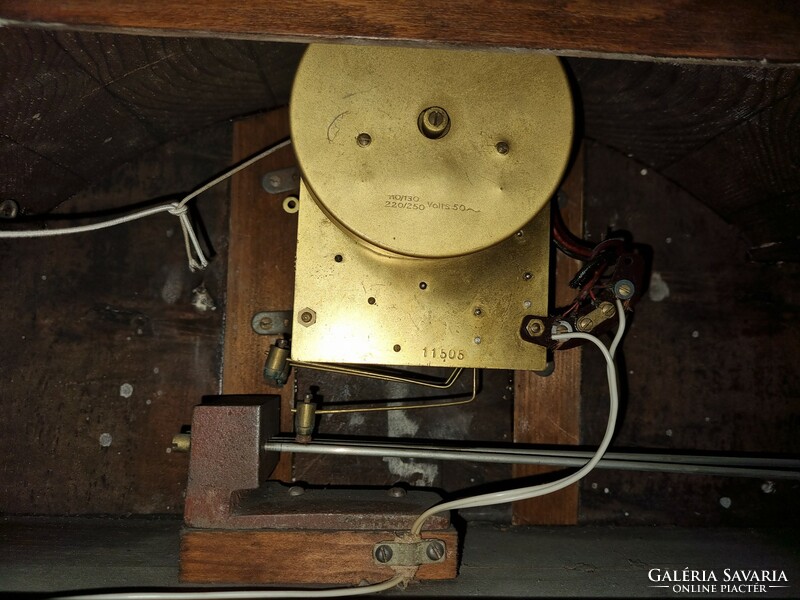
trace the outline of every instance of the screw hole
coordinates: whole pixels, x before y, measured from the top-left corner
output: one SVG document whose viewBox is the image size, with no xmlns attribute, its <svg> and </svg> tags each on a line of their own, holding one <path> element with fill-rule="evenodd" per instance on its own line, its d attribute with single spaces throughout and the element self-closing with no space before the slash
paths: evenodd
<svg viewBox="0 0 800 600">
<path fill-rule="evenodd" d="M 343 257 L 341 254 L 337 254 L 334 258 L 335 262 L 340 263 L 343 261 Z"/>
<path fill-rule="evenodd" d="M 423 290 L 427 289 L 428 285 L 425 281 L 423 281 L 419 283 L 419 288 Z"/>
<path fill-rule="evenodd" d="M 393 347 L 393 349 L 395 352 L 399 352 L 401 351 L 401 347 L 399 344 L 395 344 Z"/>
<path fill-rule="evenodd" d="M 368 300 L 368 304 L 372 305 L 376 304 L 376 299 L 373 297 L 369 297 Z"/>
</svg>

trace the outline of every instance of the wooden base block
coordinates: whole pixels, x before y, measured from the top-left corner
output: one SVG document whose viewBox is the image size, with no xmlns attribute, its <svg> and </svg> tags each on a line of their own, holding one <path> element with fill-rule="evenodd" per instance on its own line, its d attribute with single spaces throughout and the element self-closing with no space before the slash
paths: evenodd
<svg viewBox="0 0 800 600">
<path fill-rule="evenodd" d="M 377 583 L 393 577 L 396 573 L 392 568 L 375 563 L 372 549 L 377 542 L 395 540 L 396 532 L 381 531 L 281 530 L 216 530 L 185 528 L 181 535 L 180 564 L 180 578 L 182 582 L 203 583 L 313 584 L 358 585 L 362 582 Z M 416 576 L 418 580 L 453 579 L 457 576 L 458 540 L 456 531 L 452 527 L 446 530 L 423 532 L 422 537 L 443 540 L 446 545 L 445 561 L 420 566 Z"/>
</svg>

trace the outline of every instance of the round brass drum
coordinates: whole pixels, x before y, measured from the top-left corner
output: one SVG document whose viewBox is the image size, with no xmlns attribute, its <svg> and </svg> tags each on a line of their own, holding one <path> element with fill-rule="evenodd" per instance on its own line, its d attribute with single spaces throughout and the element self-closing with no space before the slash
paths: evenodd
<svg viewBox="0 0 800 600">
<path fill-rule="evenodd" d="M 294 146 L 306 185 L 327 215 L 359 240 L 400 255 L 431 258 L 464 255 L 487 248 L 514 234 L 544 207 L 561 179 L 568 158 L 573 135 L 573 111 L 568 81 L 557 57 L 530 54 L 334 45 L 310 45 L 298 69 L 291 99 L 291 127 Z"/>
</svg>

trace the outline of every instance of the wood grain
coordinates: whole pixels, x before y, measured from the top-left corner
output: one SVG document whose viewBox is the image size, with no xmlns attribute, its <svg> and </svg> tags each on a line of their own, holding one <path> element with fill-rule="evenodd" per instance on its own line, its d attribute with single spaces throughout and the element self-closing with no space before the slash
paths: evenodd
<svg viewBox="0 0 800 600">
<path fill-rule="evenodd" d="M 203 583 L 272 583 L 295 584 L 339 584 L 358 585 L 363 581 L 378 583 L 394 577 L 395 572 L 392 568 L 377 564 L 373 558 L 372 549 L 376 543 L 395 539 L 395 532 L 381 531 L 288 531 L 266 530 L 233 531 L 184 529 L 181 536 L 180 580 L 184 582 Z M 444 562 L 420 566 L 415 579 L 424 580 L 452 579 L 456 578 L 458 538 L 453 528 L 447 530 L 430 532 L 421 536 L 443 540 L 447 548 Z"/>
<path fill-rule="evenodd" d="M 698 4 L 677 0 L 629 2 L 564 3 L 554 0 L 533 3 L 498 0 L 477 5 L 470 0 L 447 0 L 433 5 L 423 0 L 310 0 L 300 3 L 286 3 L 275 0 L 263 0 L 231 6 L 229 2 L 194 0 L 168 4 L 157 0 L 128 0 L 114 3 L 85 0 L 67 0 L 56 3 L 10 0 L 1 0 L 0 17 L 11 22 L 168 35 L 196 35 L 304 41 L 397 41 L 443 45 L 462 45 L 527 48 L 593 56 L 628 54 L 675 58 L 740 59 L 797 62 L 800 58 L 800 13 L 792 3 L 770 0 L 755 4 L 746 0 L 712 0 Z"/>
<path fill-rule="evenodd" d="M 273 195 L 265 192 L 261 184 L 261 177 L 269 171 L 297 164 L 290 146 L 267 157 L 254 166 L 239 173 L 232 179 L 228 265 L 227 302 L 223 356 L 222 394 L 280 394 L 282 398 L 281 413 L 281 427 L 283 431 L 292 431 L 291 409 L 293 398 L 293 386 L 291 382 L 281 388 L 267 385 L 262 374 L 268 348 L 278 338 L 256 334 L 250 325 L 254 314 L 261 311 L 291 310 L 293 305 L 294 283 L 294 263 L 297 229 L 296 214 L 285 213 L 281 202 L 287 194 Z M 282 109 L 237 122 L 234 128 L 233 156 L 235 161 L 239 161 L 287 137 L 289 133 L 288 110 Z M 288 481 L 292 478 L 291 455 L 284 455 L 271 478 Z"/>
<path fill-rule="evenodd" d="M 595 240 L 609 227 L 631 231 L 639 242 L 652 246 L 653 268 L 649 291 L 637 305 L 619 356 L 622 409 L 614 444 L 616 448 L 651 448 L 657 451 L 686 450 L 741 453 L 780 453 L 791 456 L 799 454 L 797 399 L 800 395 L 800 341 L 795 320 L 800 304 L 800 264 L 759 264 L 747 260 L 747 245 L 736 230 L 670 180 L 651 170 L 642 176 L 640 163 L 601 145 L 587 144 L 587 236 Z M 655 524 L 690 526 L 722 524 L 782 527 L 796 512 L 800 491 L 796 485 L 777 482 L 762 489 L 763 480 L 595 471 L 582 484 L 581 521 L 594 523 Z M 583 444 L 595 446 L 602 437 L 608 408 L 604 363 L 593 349 L 585 350 L 582 415 Z M 733 501 L 728 509 L 719 503 L 722 497 Z"/>
<path fill-rule="evenodd" d="M 85 234 L 37 240 L 0 240 L 0 262 L 4 267 L 0 301 L 5 311 L 0 321 L 0 397 L 5 433 L 0 436 L 0 453 L 7 458 L 0 469 L 0 512 L 4 514 L 96 514 L 181 513 L 187 476 L 188 455 L 168 452 L 172 435 L 190 422 L 193 405 L 218 389 L 226 261 L 215 260 L 202 274 L 189 272 L 178 220 L 166 214 L 105 230 Z M 225 125 L 173 143 L 113 173 L 63 207 L 61 213 L 101 211 L 187 190 L 224 168 L 230 157 L 230 127 Z M 196 199 L 197 212 L 217 253 L 224 254 L 227 235 L 227 190 L 221 185 Z M 199 310 L 193 306 L 193 290 L 203 285 L 218 310 Z M 201 157 L 195 153 L 197 146 L 210 149 Z"/>
<path fill-rule="evenodd" d="M 528 371 L 515 372 L 514 441 L 518 443 L 577 445 L 580 441 L 581 367 L 581 347 L 554 354 L 555 368 L 550 376 L 544 377 Z M 576 524 L 578 519 L 579 485 L 573 485 L 558 492 L 534 499 L 518 502 L 513 505 L 512 522 L 517 525 L 552 524 Z M 582 147 L 577 153 L 571 169 L 561 188 L 559 205 L 566 224 L 578 237 L 583 233 L 583 190 L 584 154 Z M 555 260 L 556 266 L 553 284 L 555 288 L 554 301 L 556 307 L 565 306 L 575 297 L 575 291 L 566 284 L 582 264 L 558 252 Z M 513 465 L 514 477 L 527 477 L 552 472 L 552 468 L 529 465 Z"/>
</svg>

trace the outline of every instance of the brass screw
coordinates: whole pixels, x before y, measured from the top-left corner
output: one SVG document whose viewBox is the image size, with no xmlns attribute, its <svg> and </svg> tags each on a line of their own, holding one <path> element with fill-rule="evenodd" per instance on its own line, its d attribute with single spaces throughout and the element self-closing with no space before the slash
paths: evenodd
<svg viewBox="0 0 800 600">
<path fill-rule="evenodd" d="M 190 434 L 186 433 L 180 433 L 174 435 L 172 439 L 172 444 L 171 449 L 175 452 L 189 452 L 191 445 L 191 438 Z"/>
<path fill-rule="evenodd" d="M 450 127 L 450 119 L 448 114 L 443 108 L 434 106 L 426 109 L 418 116 L 418 126 L 421 132 L 430 139 L 438 139 L 446 135 Z"/>
<path fill-rule="evenodd" d="M 428 545 L 426 549 L 426 554 L 429 559 L 433 561 L 438 561 L 442 559 L 445 552 L 445 548 L 443 543 L 437 540 L 432 540 Z"/>
<path fill-rule="evenodd" d="M 526 330 L 529 335 L 533 337 L 537 337 L 541 335 L 544 331 L 544 324 L 542 320 L 538 319 L 531 319 L 526 326 Z"/>
<path fill-rule="evenodd" d="M 594 323 L 593 323 L 592 319 L 587 316 L 585 316 L 578 320 L 577 326 L 578 330 L 584 332 L 591 331 L 593 327 Z"/>
<path fill-rule="evenodd" d="M 377 561 L 384 564 L 390 561 L 393 555 L 393 550 L 387 545 L 379 545 L 375 550 L 374 555 Z"/>
<path fill-rule="evenodd" d="M 495 147 L 497 152 L 502 155 L 508 154 L 509 150 L 509 145 L 506 141 L 501 141 L 497 143 Z"/>
<path fill-rule="evenodd" d="M 616 309 L 612 303 L 608 302 L 604 302 L 600 304 L 600 309 L 603 315 L 607 317 L 613 317 L 616 313 Z"/>
<path fill-rule="evenodd" d="M 371 136 L 367 133 L 361 133 L 356 137 L 357 144 L 361 147 L 366 147 L 370 145 L 372 140 L 371 141 Z"/>
<path fill-rule="evenodd" d="M 309 323 L 312 319 L 313 318 L 311 314 L 307 312 L 305 312 L 301 314 L 301 320 L 305 323 Z"/>
<path fill-rule="evenodd" d="M 527 272 L 523 274 L 523 278 L 526 282 L 527 281 L 532 279 L 532 274 L 529 272 Z"/>
</svg>

